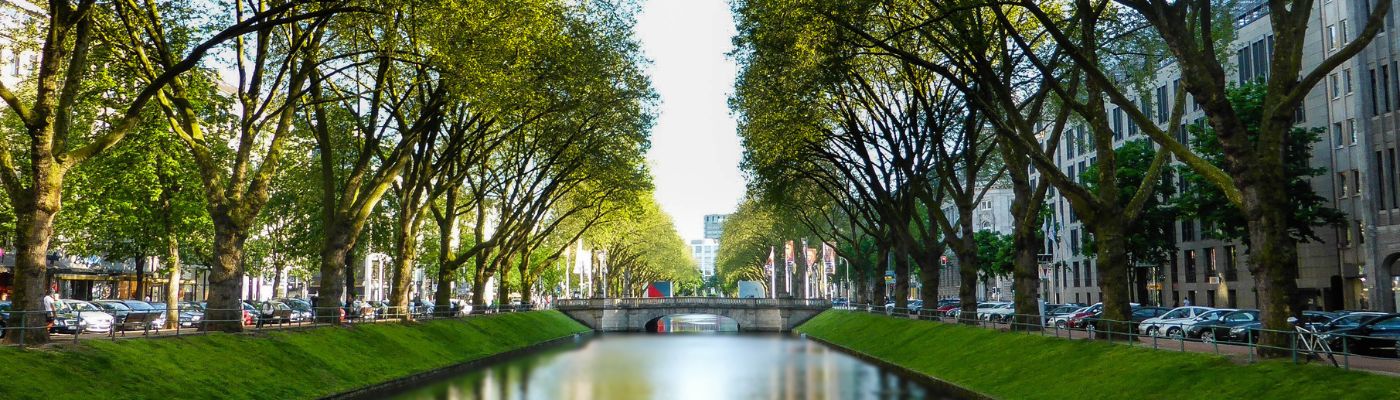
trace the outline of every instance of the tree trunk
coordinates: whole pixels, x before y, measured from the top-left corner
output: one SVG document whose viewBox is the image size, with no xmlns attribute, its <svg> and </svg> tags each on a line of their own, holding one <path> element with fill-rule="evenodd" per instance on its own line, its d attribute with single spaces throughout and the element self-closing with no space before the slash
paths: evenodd
<svg viewBox="0 0 1400 400">
<path fill-rule="evenodd" d="M 152 300 L 147 298 L 145 280 L 146 270 L 148 263 L 147 257 L 139 253 L 135 258 L 136 276 L 136 285 L 134 298 L 138 300 L 147 301 L 151 301 Z"/>
<path fill-rule="evenodd" d="M 48 293 L 47 254 L 52 234 L 52 222 L 58 206 L 57 198 L 58 191 L 55 186 L 51 191 L 53 195 L 51 211 L 47 211 L 22 202 L 15 204 L 16 222 L 16 243 L 13 308 L 8 326 L 12 328 L 22 328 L 23 335 L 6 335 L 7 340 L 12 343 L 18 343 L 22 341 L 27 345 L 37 345 L 49 342 L 44 312 L 43 297 Z"/>
<path fill-rule="evenodd" d="M 784 244 L 785 251 L 781 259 L 774 259 L 774 298 L 788 298 L 790 294 L 787 289 L 788 285 L 788 281 L 790 274 L 787 264 L 786 251 L 786 244 Z"/>
<path fill-rule="evenodd" d="M 178 327 L 181 298 L 180 294 L 181 282 L 181 265 L 179 257 L 179 251 L 178 240 L 172 235 L 167 235 L 167 245 L 165 258 L 168 271 L 168 280 L 165 301 L 167 305 L 167 322 L 166 327 L 173 329 Z"/>
<path fill-rule="evenodd" d="M 206 312 L 206 329 L 228 332 L 241 332 L 244 328 L 242 314 L 241 294 L 244 275 L 242 255 L 243 245 L 247 235 L 225 217 L 215 217 L 214 257 L 208 277 L 208 306 Z"/>
<path fill-rule="evenodd" d="M 1247 211 L 1245 215 L 1258 216 L 1249 220 L 1250 244 L 1249 265 L 1258 289 L 1264 334 L 1260 338 L 1259 355 L 1267 357 L 1279 357 L 1287 354 L 1291 345 L 1289 332 L 1293 329 L 1286 319 L 1301 313 L 1300 300 L 1297 295 L 1297 281 L 1299 274 L 1296 243 L 1289 234 L 1287 198 L 1281 186 L 1256 181 L 1252 186 L 1244 188 Z"/>
<path fill-rule="evenodd" d="M 278 261 L 273 268 L 274 275 L 273 280 L 273 291 L 272 298 L 286 298 L 286 285 L 284 279 L 288 266 Z"/>
<path fill-rule="evenodd" d="M 347 227 L 332 225 L 327 232 L 327 236 L 321 250 L 321 268 L 320 287 L 316 307 L 316 312 L 319 322 L 328 323 L 339 323 L 340 311 L 343 299 L 347 306 L 353 298 L 347 295 L 347 280 L 353 279 L 353 272 L 348 271 L 347 264 L 351 244 Z"/>
<path fill-rule="evenodd" d="M 890 246 L 884 243 L 877 244 L 878 252 L 878 259 L 874 265 L 875 267 L 871 275 L 872 282 L 871 293 L 871 306 L 876 307 L 882 307 L 887 303 L 888 293 L 888 286 L 885 282 L 885 274 L 890 268 L 889 264 Z"/>
<path fill-rule="evenodd" d="M 1040 292 L 1039 263 L 1038 256 L 1042 245 L 1041 238 L 1037 229 L 1021 229 L 1018 222 L 1018 227 L 1013 233 L 1013 246 L 1015 250 L 1013 277 L 1015 290 L 1014 305 L 1016 316 L 1015 320 L 1017 324 L 1013 329 L 1028 330 L 1038 330 L 1041 324 L 1040 313 Z"/>
<path fill-rule="evenodd" d="M 970 235 L 961 240 L 963 244 L 955 247 L 955 254 L 959 262 L 959 270 L 960 284 L 959 288 L 960 310 L 959 321 L 968 324 L 977 324 L 976 312 L 978 300 L 977 291 L 979 261 L 977 255 L 975 243 Z"/>
<path fill-rule="evenodd" d="M 1093 232 L 1096 246 L 1097 275 L 1102 293 L 1103 319 L 1109 321 L 1129 321 L 1132 313 L 1129 300 L 1130 288 L 1128 282 L 1128 259 L 1126 249 L 1126 223 L 1122 222 L 1118 214 L 1107 214 L 1100 217 L 1107 217 L 1116 221 L 1097 223 Z M 1096 331 L 1105 332 L 1130 333 L 1131 327 L 1128 322 L 1115 322 L 1105 326 L 1096 326 Z"/>
<path fill-rule="evenodd" d="M 474 261 L 476 268 L 473 277 L 472 296 L 471 301 L 472 309 L 472 313 L 478 313 L 485 310 L 485 292 L 488 286 L 489 280 L 493 273 L 487 268 L 488 264 L 486 260 L 490 253 L 489 249 L 480 252 L 476 255 Z"/>
<path fill-rule="evenodd" d="M 894 299 L 896 309 L 901 310 L 907 310 L 910 293 L 909 274 L 909 258 L 908 245 L 901 240 L 897 246 L 894 255 L 895 282 Z"/>
<path fill-rule="evenodd" d="M 411 293 L 412 273 L 417 260 L 417 242 L 418 230 L 421 225 L 421 215 L 406 216 L 399 222 L 399 226 L 395 233 L 395 253 L 390 304 L 395 311 L 401 314 L 402 319 L 411 321 L 412 317 L 407 311 Z"/>
<path fill-rule="evenodd" d="M 929 314 L 938 307 L 939 295 L 938 290 L 941 283 L 941 245 L 938 251 L 928 251 L 918 256 L 917 263 L 919 268 L 921 289 L 921 299 L 923 303 L 919 314 Z"/>
</svg>

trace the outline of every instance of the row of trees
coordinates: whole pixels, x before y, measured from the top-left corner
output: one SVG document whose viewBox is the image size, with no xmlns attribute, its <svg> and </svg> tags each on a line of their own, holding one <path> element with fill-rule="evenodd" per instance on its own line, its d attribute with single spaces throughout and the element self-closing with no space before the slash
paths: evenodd
<svg viewBox="0 0 1400 400">
<path fill-rule="evenodd" d="M 1287 330 L 1287 316 L 1299 314 L 1297 241 L 1309 239 L 1312 226 L 1330 221 L 1315 201 L 1295 201 L 1300 179 L 1316 172 L 1296 165 L 1295 110 L 1326 74 L 1365 47 L 1381 27 L 1391 2 L 1378 0 L 1357 37 L 1307 70 L 1302 63 L 1302 45 L 1315 4 L 1307 0 L 1266 2 L 1275 40 L 1268 74 L 1253 82 L 1228 83 L 1226 61 L 1234 35 L 1232 10 L 1221 2 L 1152 0 L 992 1 L 863 1 L 749 0 L 736 3 L 742 73 L 732 105 L 739 116 L 754 196 L 797 206 L 795 219 L 817 234 L 845 244 L 838 247 L 856 267 L 864 260 L 892 260 L 896 278 L 895 303 L 904 307 L 910 268 L 917 268 L 924 288 L 937 288 L 939 257 L 949 250 L 960 264 L 962 315 L 972 315 L 980 257 L 971 213 L 992 182 L 1006 182 L 1014 193 L 1012 245 L 1017 314 L 1035 314 L 1039 283 L 1036 256 L 1041 252 L 1043 233 L 1046 197 L 1062 196 L 1091 235 L 1106 319 L 1126 320 L 1129 315 L 1129 276 L 1134 257 L 1151 258 L 1152 251 L 1141 251 L 1135 232 L 1163 229 L 1157 210 L 1171 199 L 1163 182 L 1173 162 L 1212 195 L 1189 203 L 1219 202 L 1223 207 L 1185 214 L 1201 218 L 1231 214 L 1249 248 L 1249 265 L 1259 292 L 1265 329 Z M 1162 65 L 1168 64 L 1181 76 L 1170 104 L 1155 104 L 1145 93 Z M 1074 177 L 1057 167 L 1055 153 L 1062 145 L 1093 156 L 1093 173 Z M 1110 109 L 1121 110 L 1131 128 L 1150 139 L 1122 154 L 1113 146 L 1123 127 L 1110 118 Z M 1177 135 L 1189 98 L 1205 115 L 1192 144 Z M 1286 347 L 1283 335 L 1265 335 L 1264 343 Z M 937 297 L 936 290 L 923 290 L 926 302 Z"/>
<path fill-rule="evenodd" d="M 585 256 L 574 245 L 583 240 L 597 252 L 607 247 L 613 270 L 643 279 L 688 279 L 695 270 L 669 220 L 657 210 L 645 161 L 654 97 L 631 32 L 635 7 L 626 2 L 533 0 L 479 1 L 309 0 L 202 2 L 55 0 L 13 35 L 39 55 L 34 74 L 0 90 L 8 108 L 0 168 L 16 250 L 14 301 L 16 311 L 40 311 L 48 280 L 46 256 L 56 250 L 116 259 L 158 257 L 170 284 L 168 303 L 178 303 L 181 261 L 208 265 L 208 328 L 237 332 L 244 278 L 249 271 L 276 276 L 279 294 L 285 274 L 319 275 L 318 308 L 338 308 L 356 281 L 353 268 L 373 251 L 392 255 L 392 306 L 405 308 L 411 299 L 413 269 L 423 267 L 438 280 L 436 302 L 445 311 L 458 282 L 471 285 L 473 305 L 485 305 L 484 288 L 493 277 L 504 295 L 517 288 L 524 300 L 561 280 L 565 258 Z M 10 327 L 28 326 L 26 343 L 44 342 L 43 318 L 15 318 Z"/>
</svg>

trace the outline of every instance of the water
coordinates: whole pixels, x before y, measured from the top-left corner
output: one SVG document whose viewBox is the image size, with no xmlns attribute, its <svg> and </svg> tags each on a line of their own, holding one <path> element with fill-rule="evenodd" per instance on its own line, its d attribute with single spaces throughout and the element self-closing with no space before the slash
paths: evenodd
<svg viewBox="0 0 1400 400">
<path fill-rule="evenodd" d="M 710 334 L 607 334 L 492 365 L 400 394 L 393 398 L 406 400 L 507 399 L 570 399 L 574 400 L 691 399 L 906 399 L 947 398 L 931 388 L 815 342 L 784 335 Z"/>
</svg>

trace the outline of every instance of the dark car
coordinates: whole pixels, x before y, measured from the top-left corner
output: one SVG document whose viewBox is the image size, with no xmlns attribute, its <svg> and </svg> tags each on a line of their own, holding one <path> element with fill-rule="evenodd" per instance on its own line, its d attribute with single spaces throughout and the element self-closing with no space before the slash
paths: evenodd
<svg viewBox="0 0 1400 400">
<path fill-rule="evenodd" d="M 832 306 L 835 307 L 844 307 L 849 305 L 849 301 L 845 298 L 839 297 L 832 300 Z"/>
<path fill-rule="evenodd" d="M 1367 354 L 1390 357 L 1400 357 L 1400 312 L 1372 318 L 1354 327 L 1334 330 L 1326 334 L 1329 341 L 1329 346 L 1335 351 L 1346 351 L 1350 353 Z"/>
<path fill-rule="evenodd" d="M 286 299 L 274 299 L 288 306 L 291 310 L 290 318 L 291 322 L 311 321 L 314 317 L 313 306 L 307 300 L 292 298 Z"/>
<path fill-rule="evenodd" d="M 199 324 L 203 317 L 203 313 L 202 309 L 191 308 L 182 304 L 178 308 L 179 324 L 180 327 L 193 327 Z M 152 307 L 168 317 L 168 308 L 167 303 L 157 302 L 150 303 Z"/>
<path fill-rule="evenodd" d="M 1130 320 L 1126 328 L 1130 329 L 1126 332 L 1138 332 L 1137 325 L 1145 320 L 1163 315 L 1172 309 L 1160 307 L 1132 307 L 1131 311 Z M 1083 319 L 1083 324 L 1088 331 L 1094 331 L 1101 327 L 1108 328 L 1111 321 L 1106 321 L 1102 319 L 1102 310 L 1100 309 L 1091 316 Z M 1116 331 L 1122 331 L 1119 326 L 1114 326 Z M 1122 321 L 1117 323 L 1121 325 Z"/>
<path fill-rule="evenodd" d="M 1336 318 L 1319 327 L 1319 332 L 1326 332 L 1336 330 L 1354 328 L 1372 319 L 1386 315 L 1385 313 L 1377 312 L 1349 312 L 1341 314 Z"/>
<path fill-rule="evenodd" d="M 276 300 L 258 301 L 248 300 L 243 303 L 252 308 L 249 312 L 255 314 L 257 318 L 255 321 L 257 325 L 278 324 L 283 324 L 292 322 L 292 317 L 293 309 L 288 305 Z"/>
<path fill-rule="evenodd" d="M 1239 327 L 1260 321 L 1260 312 L 1256 310 L 1237 310 L 1220 315 L 1218 319 L 1201 321 L 1187 326 L 1186 331 L 1187 337 L 1198 338 L 1206 342 L 1214 342 L 1218 340 L 1229 340 L 1230 330 Z"/>
<path fill-rule="evenodd" d="M 1304 311 L 1301 320 L 1290 318 L 1291 327 L 1300 325 L 1315 331 L 1320 331 L 1320 328 L 1336 318 L 1336 314 L 1322 311 Z M 1262 321 L 1257 321 L 1251 323 L 1238 326 L 1231 329 L 1226 339 L 1231 341 L 1240 342 L 1256 343 L 1258 339 L 1258 333 L 1262 328 Z"/>
<path fill-rule="evenodd" d="M 130 330 L 141 330 L 145 328 L 149 317 L 143 312 L 135 312 L 123 302 L 119 300 L 97 300 L 91 302 L 113 317 L 113 325 L 114 329 L 125 331 Z"/>
<path fill-rule="evenodd" d="M 8 331 L 8 321 L 10 317 L 10 312 L 13 307 L 11 301 L 0 301 L 0 338 L 5 337 Z"/>
</svg>

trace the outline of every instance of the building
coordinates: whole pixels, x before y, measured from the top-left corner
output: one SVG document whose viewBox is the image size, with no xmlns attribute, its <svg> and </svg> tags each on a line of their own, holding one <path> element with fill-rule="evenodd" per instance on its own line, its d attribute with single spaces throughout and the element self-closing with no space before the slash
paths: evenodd
<svg viewBox="0 0 1400 400">
<path fill-rule="evenodd" d="M 704 216 L 704 238 L 707 239 L 719 240 L 723 232 L 723 225 L 729 215 L 727 214 L 709 214 Z"/>
<path fill-rule="evenodd" d="M 1349 216 L 1344 227 L 1315 227 L 1315 232 L 1322 240 L 1299 244 L 1299 292 L 1310 309 L 1373 309 L 1394 311 L 1400 293 L 1392 289 L 1400 285 L 1400 202 L 1398 198 L 1395 153 L 1400 100 L 1400 51 L 1393 46 L 1396 29 L 1387 29 L 1360 55 L 1344 63 L 1308 94 L 1297 116 L 1301 127 L 1325 129 L 1327 133 L 1312 149 L 1311 165 L 1330 171 L 1312 179 L 1313 189 Z M 1181 220 L 1174 227 L 1177 248 L 1167 265 L 1138 265 L 1130 279 L 1138 289 L 1132 294 L 1135 302 L 1173 306 L 1189 301 L 1195 305 L 1255 308 L 1260 304 L 1247 263 L 1247 246 L 1241 242 L 1214 240 L 1207 233 L 1213 228 L 1195 220 Z M 1067 202 L 1051 191 L 1052 220 L 1047 224 L 1046 253 L 1050 253 L 1047 301 L 1091 303 L 1101 300 L 1094 260 L 1080 253 L 1088 234 Z M 1236 8 L 1231 81 L 1240 82 L 1268 76 L 1272 52 L 1273 38 L 1266 3 L 1251 0 Z M 1317 3 L 1303 50 L 1303 72 L 1311 69 L 1350 40 L 1364 22 L 1349 25 L 1347 21 L 1365 21 L 1369 1 L 1337 0 Z M 1179 80 L 1175 64 L 1160 67 L 1150 88 L 1135 99 L 1158 124 L 1166 124 Z M 1065 174 L 1075 177 L 1094 163 L 1093 147 L 1082 126 L 1068 127 L 1054 157 Z M 1108 105 L 1116 145 L 1146 136 L 1116 106 Z M 1181 140 L 1186 137 L 1186 124 L 1201 123 L 1205 114 L 1197 107 L 1188 105 L 1182 126 L 1167 128 Z M 1193 190 L 1181 179 L 1177 191 Z"/>
<path fill-rule="evenodd" d="M 707 238 L 694 240 L 690 242 L 693 257 L 696 261 L 702 277 L 707 279 L 715 274 L 715 260 L 719 246 L 719 242 L 715 239 Z M 710 217 L 706 216 L 707 225 Z"/>
<path fill-rule="evenodd" d="M 987 189 L 980 202 L 975 205 L 972 216 L 975 231 L 990 231 L 1010 236 L 1014 229 L 1014 218 L 1011 212 L 1011 206 L 1014 199 L 1014 194 L 1004 181 L 999 181 L 992 187 Z M 946 266 L 940 272 L 938 293 L 940 298 L 956 298 L 961 284 L 960 270 L 957 259 L 950 249 L 946 249 Z M 1010 301 L 1013 297 L 1014 280 L 1009 276 L 997 277 L 994 282 L 978 281 L 977 289 L 979 300 L 992 301 Z M 943 211 L 950 223 L 955 225 L 959 223 L 959 216 L 954 205 L 950 202 L 944 204 Z M 918 279 L 914 279 L 910 284 L 917 284 Z"/>
</svg>

